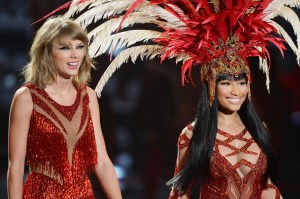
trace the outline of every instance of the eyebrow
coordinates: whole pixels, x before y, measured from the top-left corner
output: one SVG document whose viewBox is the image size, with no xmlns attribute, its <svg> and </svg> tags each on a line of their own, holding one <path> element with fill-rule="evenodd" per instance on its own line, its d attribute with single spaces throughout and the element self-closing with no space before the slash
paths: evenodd
<svg viewBox="0 0 300 199">
<path fill-rule="evenodd" d="M 65 45 L 69 46 L 72 45 L 71 42 L 57 41 L 56 43 L 59 45 Z M 84 42 L 80 40 L 77 41 L 81 41 L 76 45 L 82 45 L 80 44 L 84 45 Z"/>
</svg>

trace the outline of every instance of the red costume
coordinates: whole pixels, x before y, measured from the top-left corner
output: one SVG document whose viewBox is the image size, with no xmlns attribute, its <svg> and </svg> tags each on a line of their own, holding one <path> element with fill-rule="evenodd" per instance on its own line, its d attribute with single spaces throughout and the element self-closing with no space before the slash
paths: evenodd
<svg viewBox="0 0 300 199">
<path fill-rule="evenodd" d="M 267 184 L 267 187 L 265 186 L 266 182 L 265 174 L 267 166 L 267 162 L 265 154 L 261 149 L 257 152 L 250 149 L 252 145 L 257 145 L 250 135 L 246 128 L 244 130 L 236 135 L 231 135 L 219 129 L 218 130 L 210 166 L 210 175 L 206 180 L 202 188 L 199 198 L 208 199 L 255 199 L 260 198 L 263 190 L 267 188 L 271 188 L 276 190 L 276 195 L 275 199 L 279 199 L 280 195 L 279 191 L 275 185 L 271 184 Z M 186 147 L 189 147 L 190 139 L 184 134 L 183 134 L 179 137 L 178 144 L 180 150 Z M 172 191 L 169 199 L 175 199 L 182 194 Z M 243 144 L 239 147 L 233 146 L 234 141 L 237 141 Z M 229 151 L 225 154 L 220 152 L 220 147 Z M 187 128 L 192 131 L 193 129 L 192 125 L 188 125 Z M 180 170 L 180 168 L 176 168 L 176 175 Z M 189 197 L 189 190 L 186 195 Z M 253 160 L 257 160 L 254 163 Z"/>
<path fill-rule="evenodd" d="M 97 160 L 96 144 L 94 134 L 93 124 L 90 113 L 89 106 L 89 97 L 85 88 L 86 87 L 77 89 L 77 94 L 75 102 L 69 106 L 64 106 L 57 103 L 42 89 L 38 88 L 32 84 L 24 85 L 29 88 L 31 93 L 33 104 L 33 109 L 30 122 L 30 127 L 28 135 L 26 158 L 31 170 L 23 189 L 23 198 L 29 199 L 40 198 L 73 198 L 94 198 L 92 187 L 87 175 L 94 170 Z"/>
</svg>

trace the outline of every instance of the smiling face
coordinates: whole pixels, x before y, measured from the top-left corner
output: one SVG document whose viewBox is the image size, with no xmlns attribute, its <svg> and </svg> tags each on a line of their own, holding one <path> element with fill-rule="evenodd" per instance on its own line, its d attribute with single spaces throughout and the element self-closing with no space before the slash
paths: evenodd
<svg viewBox="0 0 300 199">
<path fill-rule="evenodd" d="M 78 74 L 79 69 L 86 54 L 86 48 L 83 42 L 79 40 L 72 40 L 71 38 L 65 37 L 59 40 L 55 39 L 53 42 L 52 49 L 52 55 L 54 67 L 56 69 L 57 75 L 58 75 L 66 79 L 68 79 L 72 78 Z"/>
<path fill-rule="evenodd" d="M 226 112 L 235 112 L 239 110 L 244 102 L 247 96 L 248 92 L 248 84 L 245 78 L 241 78 L 235 79 L 232 76 L 228 76 L 232 78 L 225 78 L 220 80 L 217 85 L 217 96 L 219 107 L 218 106 L 219 111 Z"/>
</svg>

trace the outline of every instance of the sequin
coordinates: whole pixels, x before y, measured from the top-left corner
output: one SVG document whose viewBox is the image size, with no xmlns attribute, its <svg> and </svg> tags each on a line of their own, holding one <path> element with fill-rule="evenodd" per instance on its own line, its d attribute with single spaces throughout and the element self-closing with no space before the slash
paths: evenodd
<svg viewBox="0 0 300 199">
<path fill-rule="evenodd" d="M 214 199 L 218 198 L 223 199 L 254 199 L 261 198 L 262 191 L 267 188 L 274 189 L 276 192 L 275 199 L 280 199 L 280 193 L 277 187 L 272 184 L 265 185 L 266 180 L 264 176 L 267 166 L 267 161 L 266 156 L 251 137 L 249 132 L 245 129 L 236 135 L 232 135 L 223 131 L 218 128 L 217 136 L 211 161 L 210 170 L 210 174 L 203 186 L 199 198 L 208 199 Z M 190 141 L 185 138 L 184 139 L 181 133 L 178 144 L 179 150 L 190 146 Z M 168 199 L 175 199 L 182 194 L 173 189 Z M 180 170 L 180 168 L 175 168 L 175 176 Z M 237 147 L 232 144 L 237 143 L 241 146 Z M 188 126 L 188 130 L 193 130 L 189 124 Z M 190 190 L 188 188 L 187 193 L 188 199 Z"/>
<path fill-rule="evenodd" d="M 187 147 L 188 145 L 189 147 L 190 141 L 190 140 L 187 136 L 186 134 L 181 134 L 178 140 L 178 146 L 180 150 Z"/>
<path fill-rule="evenodd" d="M 190 144 L 190 138 L 188 138 L 186 133 L 183 133 L 179 136 L 178 140 L 178 144 L 179 150 L 180 150 L 189 146 Z M 192 124 L 187 125 L 187 130 L 192 131 L 193 129 L 193 128 Z"/>
<path fill-rule="evenodd" d="M 89 98 L 86 89 L 78 89 L 75 102 L 70 106 L 63 106 L 57 103 L 43 90 L 31 84 L 26 85 L 30 89 L 33 102 L 33 109 L 30 122 L 30 128 L 28 133 L 26 157 L 27 164 L 29 164 L 31 171 L 25 182 L 23 189 L 23 198 L 29 199 L 63 198 L 61 199 L 87 199 L 94 198 L 92 187 L 87 175 L 94 171 L 97 160 L 96 144 L 94 135 L 93 124 L 89 110 Z"/>
</svg>

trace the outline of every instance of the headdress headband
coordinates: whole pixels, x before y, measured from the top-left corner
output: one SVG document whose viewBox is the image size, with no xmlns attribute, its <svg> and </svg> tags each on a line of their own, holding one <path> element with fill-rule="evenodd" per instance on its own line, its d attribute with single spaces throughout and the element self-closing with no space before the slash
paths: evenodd
<svg viewBox="0 0 300 199">
<path fill-rule="evenodd" d="M 235 75 L 246 73 L 250 79 L 247 57 L 257 56 L 260 60 L 260 68 L 265 72 L 267 80 L 266 84 L 269 90 L 269 72 L 270 58 L 267 46 L 271 43 L 279 49 L 282 54 L 285 49 L 284 42 L 288 44 L 297 56 L 298 65 L 300 62 L 300 19 L 292 8 L 300 8 L 300 0 L 180 0 L 74 0 L 57 9 L 70 8 L 64 17 L 74 17 L 85 28 L 89 25 L 100 20 L 105 21 L 88 32 L 91 39 L 90 53 L 93 58 L 105 53 L 108 49 L 121 51 L 112 61 L 101 78 L 96 88 L 99 97 L 105 84 L 114 71 L 130 58 L 134 62 L 138 57 L 151 59 L 158 56 L 163 60 L 169 58 L 174 58 L 178 61 L 182 61 L 182 84 L 191 79 L 192 66 L 200 66 L 202 82 L 207 81 L 219 74 L 227 73 Z M 291 23 L 297 38 L 297 42 L 293 42 L 291 38 L 282 27 L 273 20 L 276 17 L 282 17 Z M 160 28 L 148 29 L 138 29 L 131 26 L 135 24 L 153 24 Z M 187 73 L 189 79 L 185 77 Z"/>
</svg>

